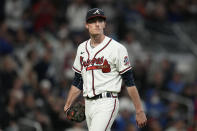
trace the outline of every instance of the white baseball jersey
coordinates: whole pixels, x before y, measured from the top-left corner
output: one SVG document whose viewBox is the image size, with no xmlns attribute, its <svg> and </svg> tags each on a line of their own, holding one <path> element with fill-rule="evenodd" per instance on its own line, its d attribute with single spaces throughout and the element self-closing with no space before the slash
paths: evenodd
<svg viewBox="0 0 197 131">
<path fill-rule="evenodd" d="M 93 49 L 90 44 L 90 39 L 80 44 L 78 48 L 76 57 L 74 62 L 73 69 L 76 72 L 81 74 L 83 79 L 83 96 L 86 97 L 90 97 L 90 98 L 96 95 L 106 92 L 112 92 L 119 93 L 121 89 L 122 79 L 120 74 L 122 74 L 127 71 L 131 69 L 130 63 L 129 60 L 128 53 L 125 47 L 116 41 L 106 36 L 105 35 L 104 41 L 95 47 Z"/>
</svg>

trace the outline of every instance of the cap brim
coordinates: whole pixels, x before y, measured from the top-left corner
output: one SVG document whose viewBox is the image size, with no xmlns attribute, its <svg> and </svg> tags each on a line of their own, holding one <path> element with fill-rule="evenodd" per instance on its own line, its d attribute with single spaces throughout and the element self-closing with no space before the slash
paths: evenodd
<svg viewBox="0 0 197 131">
<path fill-rule="evenodd" d="M 102 15 L 96 15 L 89 17 L 86 21 L 86 22 L 91 19 L 98 17 L 103 18 L 105 21 L 106 19 L 106 17 Z"/>
</svg>

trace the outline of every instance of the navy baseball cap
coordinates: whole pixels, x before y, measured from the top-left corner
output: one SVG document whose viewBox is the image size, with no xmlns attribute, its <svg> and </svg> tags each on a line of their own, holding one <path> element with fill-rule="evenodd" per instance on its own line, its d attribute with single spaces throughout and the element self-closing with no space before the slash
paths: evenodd
<svg viewBox="0 0 197 131">
<path fill-rule="evenodd" d="M 96 17 L 100 17 L 104 19 L 105 21 L 106 19 L 106 15 L 105 17 L 104 11 L 98 8 L 92 8 L 94 9 L 90 9 L 87 13 L 86 18 L 86 22 L 88 22 L 88 20 L 89 20 Z"/>
</svg>

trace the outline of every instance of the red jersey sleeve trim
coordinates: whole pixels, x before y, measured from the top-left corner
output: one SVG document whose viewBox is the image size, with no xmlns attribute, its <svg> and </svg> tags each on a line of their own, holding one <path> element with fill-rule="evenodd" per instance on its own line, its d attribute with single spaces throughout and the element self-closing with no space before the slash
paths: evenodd
<svg viewBox="0 0 197 131">
<path fill-rule="evenodd" d="M 80 74 L 81 74 L 81 71 L 80 71 L 73 66 L 72 69 L 76 72 Z"/>
<path fill-rule="evenodd" d="M 119 74 L 123 74 L 124 73 L 132 68 L 130 65 L 129 67 L 128 67 L 125 69 L 119 72 Z"/>
</svg>

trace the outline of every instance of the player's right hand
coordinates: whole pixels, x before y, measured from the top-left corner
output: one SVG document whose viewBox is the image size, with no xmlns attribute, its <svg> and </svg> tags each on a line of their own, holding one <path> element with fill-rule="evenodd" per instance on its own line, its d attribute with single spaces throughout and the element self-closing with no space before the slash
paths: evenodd
<svg viewBox="0 0 197 131">
<path fill-rule="evenodd" d="M 85 116 L 85 105 L 83 103 L 79 102 L 74 104 L 68 108 L 68 106 L 66 106 L 65 105 L 64 110 L 66 114 L 66 118 L 71 121 L 78 122 L 80 122 L 84 121 L 86 117 Z"/>
<path fill-rule="evenodd" d="M 66 114 L 69 108 L 69 106 L 65 105 L 64 107 L 64 111 Z"/>
</svg>

